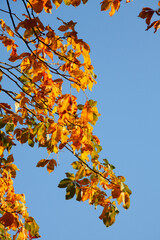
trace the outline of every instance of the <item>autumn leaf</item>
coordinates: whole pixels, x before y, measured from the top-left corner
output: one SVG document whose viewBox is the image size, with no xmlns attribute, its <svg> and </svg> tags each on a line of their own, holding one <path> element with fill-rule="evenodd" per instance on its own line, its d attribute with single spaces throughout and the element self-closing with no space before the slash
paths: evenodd
<svg viewBox="0 0 160 240">
<path fill-rule="evenodd" d="M 66 200 L 69 200 L 73 198 L 76 192 L 75 184 L 73 182 L 69 184 L 66 189 Z"/>
<path fill-rule="evenodd" d="M 137 16 L 144 19 L 146 18 L 146 22 L 148 26 L 149 25 L 151 20 L 154 13 L 154 11 L 150 8 L 143 8 L 139 15 Z"/>
<path fill-rule="evenodd" d="M 63 0 L 52 0 L 56 7 L 57 8 L 61 5 L 62 1 Z"/>
<path fill-rule="evenodd" d="M 3 75 L 3 73 L 0 69 L 0 80 L 1 82 Z"/>
<path fill-rule="evenodd" d="M 36 167 L 44 167 L 46 164 L 47 166 L 47 164 L 49 161 L 50 160 L 42 159 L 37 163 Z"/>
<path fill-rule="evenodd" d="M 121 193 L 120 186 L 115 186 L 112 191 L 112 197 L 114 198 L 118 198 L 119 197 Z"/>
<path fill-rule="evenodd" d="M 68 30 L 69 29 L 68 26 L 64 25 L 61 25 L 58 29 L 58 30 L 63 32 L 64 31 Z"/>
<path fill-rule="evenodd" d="M 72 0 L 72 2 L 71 2 L 74 7 L 76 7 L 80 5 L 81 1 L 82 0 Z"/>
<path fill-rule="evenodd" d="M 14 215 L 11 213 L 5 212 L 7 213 L 3 213 L 5 214 L 0 218 L 0 223 L 4 225 L 5 227 L 9 227 L 10 226 L 14 223 L 15 219 Z"/>
<path fill-rule="evenodd" d="M 101 2 L 101 11 L 107 11 L 109 8 L 110 10 L 110 8 L 112 4 L 113 0 L 105 0 Z"/>
<path fill-rule="evenodd" d="M 67 4 L 69 6 L 70 5 L 72 0 L 63 0 L 66 6 Z"/>
<path fill-rule="evenodd" d="M 13 186 L 13 181 L 16 176 L 16 172 L 19 170 L 14 163 L 14 156 L 11 152 L 16 140 L 21 144 L 27 144 L 31 147 L 37 146 L 46 149 L 48 156 L 57 155 L 62 151 L 67 150 L 76 158 L 71 163 L 74 173 L 68 172 L 65 173 L 66 177 L 58 184 L 58 188 L 66 188 L 66 200 L 72 199 L 75 195 L 77 201 L 88 201 L 90 205 L 101 206 L 103 210 L 100 218 L 107 227 L 112 225 L 118 212 L 115 201 L 111 201 L 115 198 L 125 209 L 129 208 L 131 191 L 125 183 L 125 178 L 122 176 L 116 176 L 113 170 L 116 168 L 105 159 L 102 164 L 99 153 L 103 150 L 98 137 L 93 134 L 94 128 L 100 115 L 97 108 L 97 102 L 92 99 L 88 99 L 87 92 L 91 90 L 96 83 L 96 76 L 91 62 L 90 47 L 82 38 L 79 38 L 76 29 L 76 22 L 71 20 L 66 22 L 59 18 L 60 24 L 58 28 L 60 35 L 56 35 L 56 29 L 52 29 L 51 25 L 46 25 L 36 16 L 44 10 L 47 13 L 51 13 L 53 3 L 58 8 L 63 2 L 67 6 L 71 5 L 77 8 L 81 3 L 86 4 L 89 0 L 37 0 L 23 1 L 23 12 L 18 12 L 18 1 L 13 0 L 15 8 L 7 1 L 9 10 L 8 18 L 9 26 L 4 20 L 0 20 L 0 41 L 7 51 L 9 63 L 5 61 L 1 62 L 0 79 L 2 82 L 1 92 L 7 94 L 15 103 L 14 109 L 7 103 L 0 103 L 1 112 L 0 125 L 0 154 L 1 158 L 0 165 L 0 182 L 1 212 L 2 216 L 0 220 L 6 239 L 11 239 L 11 235 L 7 230 L 13 230 L 13 240 L 19 240 L 39 238 L 39 227 L 33 218 L 28 215 L 24 194 L 15 194 Z M 101 10 L 104 11 L 111 9 L 108 15 L 112 16 L 120 7 L 121 0 L 104 0 L 101 4 Z M 153 14 L 152 10 L 145 8 L 139 17 L 146 19 L 149 28 L 154 27 L 156 32 L 160 25 L 158 20 L 151 23 L 151 19 Z M 55 158 L 38 160 L 37 167 L 46 167 L 49 173 L 53 172 L 57 164 Z M 85 95 L 85 100 L 79 97 L 82 91 Z M 7 82 L 10 81 L 16 85 L 15 89 Z M 22 42 L 25 48 L 20 47 Z M 4 74 L 7 81 L 4 81 Z"/>
<path fill-rule="evenodd" d="M 88 1 L 89 0 L 82 0 L 83 4 L 86 4 Z"/>
<path fill-rule="evenodd" d="M 37 14 L 42 12 L 44 6 L 42 1 L 34 0 L 30 0 L 30 5 L 28 2 L 28 7 L 31 7 L 32 6 L 34 11 L 37 13 Z"/>
<path fill-rule="evenodd" d="M 54 171 L 54 167 L 58 165 L 57 164 L 55 160 L 53 158 L 51 161 L 50 159 L 47 165 L 47 171 L 50 173 Z"/>
<path fill-rule="evenodd" d="M 73 181 L 71 179 L 67 178 L 62 180 L 61 180 L 58 186 L 60 188 L 65 188 Z"/>
</svg>

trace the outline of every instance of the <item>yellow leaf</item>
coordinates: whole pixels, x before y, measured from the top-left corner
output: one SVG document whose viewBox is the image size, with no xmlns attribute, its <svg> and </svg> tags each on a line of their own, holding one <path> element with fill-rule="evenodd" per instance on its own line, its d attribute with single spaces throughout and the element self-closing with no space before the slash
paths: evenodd
<svg viewBox="0 0 160 240">
<path fill-rule="evenodd" d="M 14 32 L 9 28 L 11 27 L 6 26 L 6 30 L 9 35 L 13 37 L 14 37 Z"/>
<path fill-rule="evenodd" d="M 115 13 L 115 8 L 113 4 L 111 6 L 111 11 L 109 13 L 110 16 L 113 16 Z"/>
<path fill-rule="evenodd" d="M 0 146 L 0 157 L 3 157 L 4 147 L 2 146 Z"/>
<path fill-rule="evenodd" d="M 61 5 L 62 1 L 63 0 L 52 0 L 56 7 L 56 9 Z"/>
<path fill-rule="evenodd" d="M 15 112 L 17 112 L 19 107 L 19 103 L 17 102 L 15 102 Z"/>
<path fill-rule="evenodd" d="M 67 4 L 69 6 L 70 5 L 72 0 L 63 0 L 66 6 Z"/>
</svg>

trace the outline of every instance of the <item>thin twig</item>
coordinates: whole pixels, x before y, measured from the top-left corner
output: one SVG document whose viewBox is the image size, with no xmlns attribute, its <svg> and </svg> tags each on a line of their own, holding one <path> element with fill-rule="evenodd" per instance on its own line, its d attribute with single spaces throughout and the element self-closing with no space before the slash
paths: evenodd
<svg viewBox="0 0 160 240">
<path fill-rule="evenodd" d="M 67 146 L 65 144 L 64 147 L 74 155 L 75 155 L 77 159 L 89 169 L 97 175 L 98 175 L 109 182 L 113 184 L 115 184 L 109 179 L 104 177 L 101 173 L 97 171 L 92 168 L 77 155 L 79 154 L 72 152 L 74 151 Z"/>
<path fill-rule="evenodd" d="M 22 21 L 19 17 L 18 18 L 16 14 L 11 12 L 12 16 L 13 15 L 20 21 Z M 0 11 L 10 14 L 10 12 L 6 11 L 7 10 L 0 9 Z"/>
</svg>

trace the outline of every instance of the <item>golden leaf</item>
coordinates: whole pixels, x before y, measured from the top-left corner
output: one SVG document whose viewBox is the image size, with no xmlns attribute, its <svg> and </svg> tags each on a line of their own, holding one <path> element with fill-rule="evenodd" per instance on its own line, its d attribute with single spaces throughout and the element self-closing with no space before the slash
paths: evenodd
<svg viewBox="0 0 160 240">
<path fill-rule="evenodd" d="M 63 0 L 52 0 L 56 7 L 56 9 L 61 5 L 62 1 Z"/>
</svg>

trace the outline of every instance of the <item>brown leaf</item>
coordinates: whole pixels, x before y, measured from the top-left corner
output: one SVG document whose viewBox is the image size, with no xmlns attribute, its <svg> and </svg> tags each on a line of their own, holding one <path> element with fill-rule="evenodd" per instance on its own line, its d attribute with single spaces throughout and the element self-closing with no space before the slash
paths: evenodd
<svg viewBox="0 0 160 240">
<path fill-rule="evenodd" d="M 118 198 L 119 197 L 121 193 L 120 186 L 115 186 L 112 191 L 112 197 L 114 198 Z"/>
<path fill-rule="evenodd" d="M 37 163 L 36 167 L 44 167 L 49 161 L 50 160 L 42 159 Z"/>
<path fill-rule="evenodd" d="M 15 219 L 14 215 L 11 213 L 6 212 L 0 219 L 0 223 L 4 225 L 6 227 L 10 226 L 14 223 L 14 219 Z"/>
<path fill-rule="evenodd" d="M 69 29 L 68 26 L 64 25 L 61 25 L 58 29 L 58 30 L 63 32 Z"/>
<path fill-rule="evenodd" d="M 47 165 L 47 171 L 50 173 L 54 171 L 54 167 L 58 165 L 57 164 L 55 160 L 53 159 L 49 161 Z"/>
<path fill-rule="evenodd" d="M 0 69 L 0 82 L 2 79 L 3 73 Z"/>
<path fill-rule="evenodd" d="M 72 0 L 71 4 L 75 7 L 79 6 L 81 2 L 81 0 Z"/>
<path fill-rule="evenodd" d="M 105 1 L 101 2 L 102 6 L 101 4 L 101 11 L 105 11 L 109 10 L 113 1 L 114 0 L 103 0 Z"/>
</svg>

